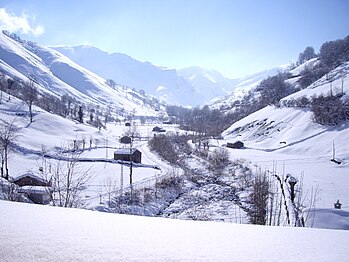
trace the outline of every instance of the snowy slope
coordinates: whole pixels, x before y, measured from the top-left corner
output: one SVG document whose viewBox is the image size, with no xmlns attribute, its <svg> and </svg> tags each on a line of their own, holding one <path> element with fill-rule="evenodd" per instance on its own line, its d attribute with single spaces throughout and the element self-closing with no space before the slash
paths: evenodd
<svg viewBox="0 0 349 262">
<path fill-rule="evenodd" d="M 27 82 L 29 76 L 33 76 L 38 83 L 37 88 L 44 92 L 48 92 L 55 95 L 60 96 L 64 94 L 68 94 L 85 103 L 89 103 L 103 105 L 113 105 L 119 108 L 124 108 L 130 111 L 134 108 L 139 108 L 142 101 L 132 101 L 126 97 L 126 94 L 120 90 L 111 88 L 105 84 L 105 80 L 97 75 L 78 65 L 57 51 L 40 45 L 29 42 L 21 44 L 3 34 L 0 34 L 0 68 L 3 72 L 11 77 L 17 77 Z M 154 111 L 149 108 L 148 113 L 155 115 Z"/>
<path fill-rule="evenodd" d="M 217 71 L 215 70 L 209 70 L 195 66 L 190 67 L 178 70 L 177 71 L 179 75 L 187 79 L 192 86 L 197 89 L 199 93 L 205 97 L 206 101 L 210 101 L 214 98 L 225 95 L 234 89 L 236 84 L 240 80 L 236 79 L 231 79 L 227 78 Z"/>
<path fill-rule="evenodd" d="M 298 228 L 240 225 L 212 222 L 187 221 L 112 214 L 75 209 L 69 209 L 0 201 L 0 255 L 3 261 L 142 261 L 346 261 L 349 256 L 347 245 L 349 238 L 349 232 L 338 230 L 325 230 Z"/>
<path fill-rule="evenodd" d="M 287 70 L 288 65 L 283 65 L 285 66 L 281 66 L 256 73 L 242 78 L 237 81 L 229 94 L 223 97 L 218 97 L 212 100 L 211 105 L 212 108 L 224 108 L 228 107 L 232 104 L 237 100 L 241 99 L 244 95 L 251 91 L 253 92 L 256 87 L 260 84 L 260 82 L 268 77 L 276 75 L 278 72 Z"/>
<path fill-rule="evenodd" d="M 337 199 L 343 201 L 345 208 L 349 208 L 349 196 L 347 188 L 349 180 L 347 175 L 349 171 L 349 125 L 348 121 L 336 127 L 319 125 L 313 122 L 312 113 L 309 108 L 294 108 L 269 106 L 254 113 L 235 123 L 223 133 L 226 142 L 243 141 L 245 145 L 245 150 L 233 150 L 234 157 L 243 157 L 251 160 L 266 170 L 272 170 L 277 165 L 278 174 L 285 174 L 290 173 L 299 177 L 304 173 L 304 184 L 309 193 L 317 188 L 320 190 L 317 203 L 320 208 L 330 208 Z M 343 92 L 348 94 L 349 90 L 349 63 L 345 63 L 311 85 L 307 88 L 291 95 L 282 100 L 295 99 L 305 96 L 329 95 L 331 85 L 334 94 L 341 93 L 343 84 Z M 342 161 L 340 165 L 330 161 L 333 156 L 333 144 L 335 148 L 335 159 Z"/>
<path fill-rule="evenodd" d="M 328 96 L 332 93 L 334 95 L 341 94 L 342 92 L 348 95 L 349 93 L 349 61 L 336 68 L 306 88 L 300 91 L 282 99 L 282 101 L 286 101 L 290 99 L 297 99 L 304 96 L 310 98 L 313 96 L 318 96 L 322 94 L 324 96 Z"/>
<path fill-rule="evenodd" d="M 162 67 L 155 66 L 148 62 L 141 62 L 126 55 L 118 53 L 108 53 L 89 45 L 83 45 L 81 46 L 58 46 L 52 47 L 62 53 L 77 63 L 102 76 L 107 79 L 113 79 L 116 83 L 134 88 L 137 90 L 143 89 L 149 94 L 154 95 L 164 101 L 171 104 L 186 105 L 203 105 L 215 97 L 227 94 L 227 90 L 232 88 L 231 80 L 224 77 L 217 72 L 196 68 L 190 68 L 181 70 L 169 69 Z"/>
</svg>

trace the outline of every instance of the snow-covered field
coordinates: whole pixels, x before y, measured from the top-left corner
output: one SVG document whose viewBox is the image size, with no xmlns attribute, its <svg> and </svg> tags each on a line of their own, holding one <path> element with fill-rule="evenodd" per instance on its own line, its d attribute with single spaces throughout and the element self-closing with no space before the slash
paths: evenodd
<svg viewBox="0 0 349 262">
<path fill-rule="evenodd" d="M 349 239 L 349 231 L 312 229 L 306 228 L 270 227 L 213 222 L 185 221 L 161 218 L 154 218 L 113 214 L 75 209 L 69 209 L 0 201 L 0 255 L 2 261 L 131 261 L 347 261 L 349 257 L 349 250 L 347 246 Z"/>
</svg>

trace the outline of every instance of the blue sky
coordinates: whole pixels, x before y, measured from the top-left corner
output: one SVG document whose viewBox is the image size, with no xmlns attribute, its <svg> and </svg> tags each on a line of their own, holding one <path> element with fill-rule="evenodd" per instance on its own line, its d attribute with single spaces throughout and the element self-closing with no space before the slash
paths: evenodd
<svg viewBox="0 0 349 262">
<path fill-rule="evenodd" d="M 91 0 L 0 0 L 0 27 L 10 27 L 25 39 L 35 41 L 47 45 L 67 45 L 90 44 L 109 52 L 121 52 L 141 61 L 148 61 L 155 65 L 178 69 L 190 66 L 199 66 L 209 69 L 215 69 L 229 77 L 240 77 L 290 62 L 295 62 L 299 54 L 307 46 L 313 46 L 317 52 L 323 42 L 343 38 L 349 34 L 349 0 L 343 0 L 262 0 L 131 0 L 117 1 Z M 10 18 L 22 19 L 16 28 Z M 25 19 L 27 23 L 26 30 L 20 28 Z"/>
</svg>

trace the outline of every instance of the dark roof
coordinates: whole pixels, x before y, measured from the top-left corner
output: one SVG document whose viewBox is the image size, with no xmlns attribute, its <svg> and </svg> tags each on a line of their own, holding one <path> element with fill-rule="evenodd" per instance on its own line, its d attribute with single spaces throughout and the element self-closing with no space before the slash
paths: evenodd
<svg viewBox="0 0 349 262">
<path fill-rule="evenodd" d="M 130 144 L 132 141 L 131 137 L 127 136 L 124 136 L 120 138 L 120 142 L 126 144 Z"/>
<path fill-rule="evenodd" d="M 114 154 L 119 154 L 123 155 L 130 154 L 130 148 L 121 148 L 117 149 L 115 152 L 114 150 Z M 136 148 L 132 148 L 131 150 L 132 154 L 137 151 L 140 151 Z"/>
<path fill-rule="evenodd" d="M 18 181 L 23 178 L 28 177 L 29 177 L 38 181 L 39 181 L 43 183 L 47 183 L 47 181 L 46 180 L 35 175 L 32 173 L 28 172 L 26 173 L 21 175 L 13 179 L 12 178 L 12 182 L 14 182 Z"/>
<path fill-rule="evenodd" d="M 166 132 L 166 130 L 160 127 L 156 126 L 152 129 L 152 131 L 157 132 Z"/>
</svg>

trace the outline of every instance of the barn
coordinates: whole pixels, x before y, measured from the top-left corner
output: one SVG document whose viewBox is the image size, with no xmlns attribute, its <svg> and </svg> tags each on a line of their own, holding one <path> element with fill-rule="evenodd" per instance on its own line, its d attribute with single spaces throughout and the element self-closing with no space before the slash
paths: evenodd
<svg viewBox="0 0 349 262">
<path fill-rule="evenodd" d="M 44 179 L 37 176 L 29 172 L 28 172 L 12 180 L 13 183 L 21 187 L 24 186 L 41 186 L 45 187 L 46 186 L 50 186 L 50 183 Z"/>
<path fill-rule="evenodd" d="M 142 154 L 138 149 L 134 148 L 130 149 L 131 148 L 118 148 L 114 153 L 114 158 L 115 160 L 130 161 L 132 160 L 132 162 L 137 163 L 141 163 L 141 160 Z M 131 155 L 131 160 L 130 158 Z"/>
<path fill-rule="evenodd" d="M 132 140 L 131 137 L 127 136 L 124 136 L 120 138 L 120 143 L 127 144 L 131 144 Z"/>
<path fill-rule="evenodd" d="M 240 149 L 244 147 L 244 143 L 240 141 L 237 141 L 233 143 L 227 143 L 227 147 L 229 148 Z"/>
<path fill-rule="evenodd" d="M 166 132 L 166 130 L 160 127 L 156 126 L 151 130 L 154 132 Z"/>
<path fill-rule="evenodd" d="M 19 193 L 23 193 L 24 194 L 32 201 L 37 204 L 45 204 L 49 203 L 50 199 L 48 192 L 49 192 L 49 187 L 51 187 L 51 183 L 29 172 L 28 172 L 12 180 L 12 182 L 20 187 L 18 191 Z"/>
</svg>

